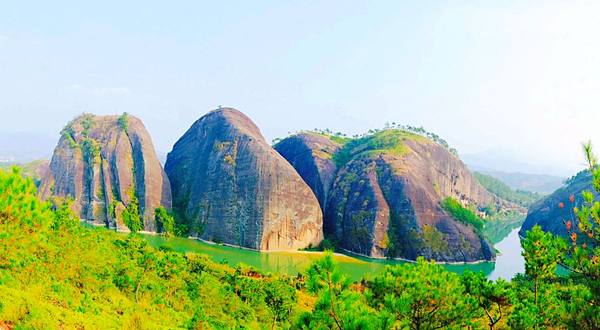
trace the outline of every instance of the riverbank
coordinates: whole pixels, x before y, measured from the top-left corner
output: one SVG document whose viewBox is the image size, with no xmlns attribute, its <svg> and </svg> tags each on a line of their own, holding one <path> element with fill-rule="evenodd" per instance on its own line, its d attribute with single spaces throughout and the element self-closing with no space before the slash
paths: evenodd
<svg viewBox="0 0 600 330">
<path fill-rule="evenodd" d="M 140 233 L 155 248 L 165 245 L 170 246 L 174 251 L 186 254 L 190 252 L 208 254 L 215 262 L 228 264 L 234 266 L 241 263 L 249 265 L 258 269 L 265 273 L 296 275 L 305 271 L 312 261 L 321 258 L 324 252 L 314 251 L 276 251 L 262 252 L 246 248 L 224 244 L 219 244 L 194 237 L 167 237 L 152 233 Z M 524 263 L 520 254 L 520 246 L 517 227 L 495 247 L 502 252 L 494 262 L 462 263 L 438 263 L 450 271 L 460 274 L 467 270 L 482 272 L 490 278 L 495 279 L 500 277 L 510 281 L 515 274 L 524 271 Z M 412 263 L 416 261 L 403 259 L 394 260 L 369 258 L 348 252 L 334 254 L 334 258 L 338 263 L 342 272 L 348 275 L 351 280 L 357 281 L 363 278 L 371 278 L 383 272 L 386 267 L 407 263 Z M 85 221 L 81 223 L 90 227 L 101 227 Z M 124 230 L 119 233 L 126 234 Z M 513 236 L 517 236 L 516 240 Z"/>
</svg>

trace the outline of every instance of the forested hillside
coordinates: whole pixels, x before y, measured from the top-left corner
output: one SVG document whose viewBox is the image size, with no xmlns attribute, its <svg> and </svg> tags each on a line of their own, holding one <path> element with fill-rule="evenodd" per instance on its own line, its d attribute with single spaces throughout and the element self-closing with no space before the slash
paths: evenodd
<svg viewBox="0 0 600 330">
<path fill-rule="evenodd" d="M 520 190 L 513 190 L 506 184 L 500 180 L 490 175 L 478 172 L 473 172 L 473 174 L 479 183 L 485 187 L 489 191 L 501 198 L 525 207 L 528 207 L 543 197 L 543 195 L 535 192 Z"/>
<path fill-rule="evenodd" d="M 36 199 L 32 180 L 24 178 L 16 167 L 9 173 L 0 172 L 0 329 L 335 329 L 597 329 L 599 318 L 597 302 L 581 277 L 551 279 L 556 262 L 546 256 L 555 256 L 560 246 L 548 242 L 548 237 L 537 227 L 524 243 L 528 268 L 526 276 L 519 276 L 510 283 L 488 281 L 483 275 L 469 272 L 459 276 L 421 259 L 415 264 L 391 267 L 375 279 L 351 283 L 338 269 L 330 255 L 314 263 L 302 274 L 290 277 L 265 274 L 242 264 L 235 267 L 212 263 L 206 255 L 174 253 L 167 245 L 155 250 L 136 234 L 124 235 L 102 229 L 90 229 L 79 226 L 66 204 L 53 207 Z M 546 249 L 540 256 L 539 247 Z"/>
</svg>

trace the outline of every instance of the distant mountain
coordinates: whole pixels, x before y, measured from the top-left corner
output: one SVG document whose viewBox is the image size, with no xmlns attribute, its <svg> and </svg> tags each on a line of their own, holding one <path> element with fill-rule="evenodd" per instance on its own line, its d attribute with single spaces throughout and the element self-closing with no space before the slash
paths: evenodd
<svg viewBox="0 0 600 330">
<path fill-rule="evenodd" d="M 460 157 L 468 166 L 471 170 L 490 175 L 504 182 L 513 190 L 521 190 L 534 192 L 542 194 L 549 194 L 563 186 L 564 173 L 568 173 L 564 169 L 552 166 L 551 164 L 541 165 L 523 162 L 524 156 L 520 156 L 508 150 L 501 148 L 494 148 L 479 153 L 461 154 Z"/>
<path fill-rule="evenodd" d="M 512 173 L 497 171 L 483 170 L 479 170 L 479 172 L 487 174 L 496 178 L 507 184 L 512 190 L 521 190 L 534 192 L 547 195 L 562 187 L 563 187 L 563 178 L 556 176 L 540 174 Z"/>
<path fill-rule="evenodd" d="M 493 148 L 477 153 L 460 154 L 460 158 L 469 166 L 471 170 L 487 173 L 492 172 L 523 173 L 542 174 L 558 177 L 566 177 L 573 171 L 545 162 L 531 163 L 526 161 L 529 159 L 526 155 L 520 155 L 510 150 L 499 148 Z"/>
<path fill-rule="evenodd" d="M 525 207 L 528 207 L 536 201 L 541 199 L 544 195 L 536 192 L 528 191 L 521 189 L 514 189 L 497 177 L 479 172 L 473 172 L 473 174 L 480 184 L 484 186 L 490 192 L 501 198 Z"/>
<path fill-rule="evenodd" d="M 0 163 L 27 163 L 39 159 L 50 159 L 58 137 L 53 137 L 46 135 L 36 133 L 24 132 L 0 132 Z"/>
</svg>

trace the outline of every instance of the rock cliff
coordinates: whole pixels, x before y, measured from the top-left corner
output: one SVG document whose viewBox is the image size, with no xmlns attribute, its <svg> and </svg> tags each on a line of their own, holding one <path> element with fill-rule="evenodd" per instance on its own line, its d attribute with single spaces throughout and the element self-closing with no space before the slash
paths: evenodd
<svg viewBox="0 0 600 330">
<path fill-rule="evenodd" d="M 465 165 L 445 148 L 422 136 L 395 129 L 391 129 L 358 139 L 347 139 L 344 146 L 326 141 L 330 137 L 313 134 L 302 134 L 282 140 L 276 147 L 294 166 L 321 199 L 326 201 L 324 223 L 326 237 L 333 238 L 345 250 L 371 257 L 404 258 L 414 260 L 419 256 L 446 262 L 468 262 L 495 259 L 495 252 L 480 232 L 469 225 L 455 219 L 441 207 L 441 202 L 449 196 L 466 207 L 470 205 L 480 208 L 493 204 L 500 206 L 505 202 L 490 193 L 478 183 Z M 330 185 L 327 181 L 336 170 L 335 179 Z"/>
<path fill-rule="evenodd" d="M 246 116 L 235 109 L 222 108 L 210 112 L 195 122 L 177 143 L 167 157 L 165 168 L 173 187 L 174 212 L 188 227 L 191 235 L 196 235 L 204 239 L 260 250 L 284 250 L 297 249 L 318 244 L 322 238 L 322 212 L 316 197 L 294 168 L 266 142 L 257 126 Z"/>
<path fill-rule="evenodd" d="M 103 225 L 121 230 L 127 230 L 134 225 L 137 229 L 153 232 L 157 227 L 154 220 L 154 209 L 160 206 L 171 209 L 171 194 L 169 181 L 158 161 L 151 138 L 140 120 L 130 115 L 97 116 L 85 114 L 76 118 L 64 128 L 50 164 L 50 169 L 46 172 L 39 189 L 40 197 L 45 200 L 56 197 L 73 199 L 72 210 L 88 222 L 98 225 Z M 141 224 L 133 223 L 137 217 Z"/>
<path fill-rule="evenodd" d="M 297 171 L 306 183 L 311 187 L 317 198 L 322 209 L 325 210 L 329 191 L 337 173 L 338 168 L 333 160 L 334 155 L 338 152 L 342 145 L 334 141 L 328 136 L 311 133 L 301 133 L 289 137 L 283 140 L 274 146 L 275 150 L 279 152 Z"/>
<path fill-rule="evenodd" d="M 581 171 L 578 175 L 571 179 L 568 185 L 557 190 L 543 199 L 539 201 L 530 207 L 527 217 L 519 232 L 520 237 L 525 237 L 527 231 L 532 229 L 536 224 L 540 225 L 543 230 L 552 233 L 556 235 L 567 236 L 567 230 L 563 221 L 568 221 L 575 217 L 573 210 L 574 206 L 579 206 L 583 204 L 582 192 L 586 190 L 593 192 L 596 199 L 600 198 L 594 189 L 590 171 Z M 564 207 L 560 208 L 558 203 L 563 203 Z M 572 195 L 574 199 L 573 203 L 569 200 Z"/>
</svg>

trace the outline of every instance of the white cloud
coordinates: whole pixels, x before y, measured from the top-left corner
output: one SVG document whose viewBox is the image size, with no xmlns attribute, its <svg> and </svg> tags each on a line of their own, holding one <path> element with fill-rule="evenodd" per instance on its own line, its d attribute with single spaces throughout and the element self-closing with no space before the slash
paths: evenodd
<svg viewBox="0 0 600 330">
<path fill-rule="evenodd" d="M 0 42 L 5 41 L 7 41 L 11 38 L 7 35 L 4 35 L 0 34 Z"/>
<path fill-rule="evenodd" d="M 130 89 L 126 87 L 90 87 L 78 84 L 74 84 L 66 88 L 70 90 L 74 90 L 87 93 L 92 94 L 96 96 L 103 96 L 110 95 L 125 94 L 130 93 Z"/>
</svg>

